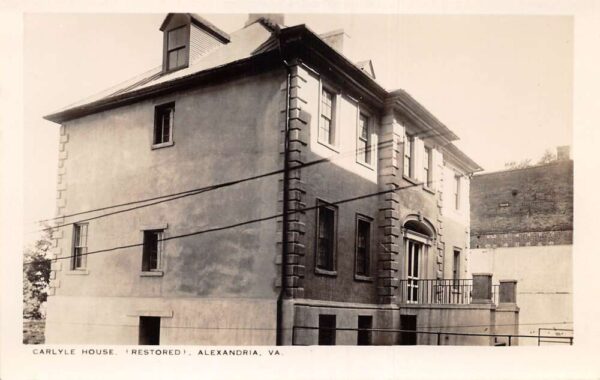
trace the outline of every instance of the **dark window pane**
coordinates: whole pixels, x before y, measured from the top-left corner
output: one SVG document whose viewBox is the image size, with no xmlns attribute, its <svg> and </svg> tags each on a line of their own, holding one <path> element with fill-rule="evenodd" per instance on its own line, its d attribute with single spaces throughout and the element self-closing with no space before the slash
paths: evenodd
<svg viewBox="0 0 600 380">
<path fill-rule="evenodd" d="M 160 317 L 140 317 L 139 326 L 139 345 L 160 345 Z"/>
<path fill-rule="evenodd" d="M 370 223 L 364 220 L 358 220 L 357 229 L 357 257 L 356 268 L 357 274 L 365 276 L 369 274 L 369 258 L 370 236 Z"/>
<path fill-rule="evenodd" d="M 358 316 L 358 324 L 357 345 L 372 345 L 371 337 L 371 333 L 370 329 L 372 329 L 372 316 Z"/>
<path fill-rule="evenodd" d="M 181 27 L 176 29 L 175 29 L 168 32 L 168 50 L 172 50 L 172 49 L 180 47 L 185 46 L 186 41 L 185 40 L 186 35 L 186 31 L 185 27 Z"/>
<path fill-rule="evenodd" d="M 334 255 L 335 229 L 335 213 L 334 209 L 322 205 L 319 209 L 318 219 L 319 218 L 318 226 L 317 247 L 317 267 L 323 269 L 330 270 L 334 270 L 333 259 Z"/>
<path fill-rule="evenodd" d="M 142 271 L 148 271 L 158 269 L 159 242 L 161 231 L 145 231 L 144 234 L 143 248 L 142 267 Z"/>
<path fill-rule="evenodd" d="M 335 345 L 336 339 L 336 315 L 325 315 L 321 314 L 319 317 L 318 345 Z"/>
</svg>

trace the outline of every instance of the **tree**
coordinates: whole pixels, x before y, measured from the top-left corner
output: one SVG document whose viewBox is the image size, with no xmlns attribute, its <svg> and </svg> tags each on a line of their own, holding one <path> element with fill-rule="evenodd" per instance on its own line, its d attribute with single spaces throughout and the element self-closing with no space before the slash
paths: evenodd
<svg viewBox="0 0 600 380">
<path fill-rule="evenodd" d="M 528 158 L 521 161 L 517 163 L 518 162 L 513 161 L 505 163 L 505 168 L 508 169 L 522 169 L 531 166 L 531 159 Z"/>
<path fill-rule="evenodd" d="M 553 153 L 550 149 L 546 149 L 546 150 L 542 156 L 537 163 L 538 165 L 541 164 L 545 164 L 550 163 L 556 161 L 557 157 L 555 153 Z"/>
<path fill-rule="evenodd" d="M 505 169 L 521 169 L 529 167 L 536 165 L 541 165 L 550 163 L 555 162 L 557 158 L 556 154 L 552 152 L 553 151 L 547 148 L 541 158 L 534 164 L 532 163 L 532 159 L 527 158 L 519 162 L 513 161 L 504 163 Z"/>
<path fill-rule="evenodd" d="M 40 319 L 44 318 L 43 304 L 47 301 L 47 292 L 50 275 L 50 262 L 48 253 L 52 245 L 52 229 L 46 228 L 49 226 L 44 226 L 43 234 L 32 246 L 25 249 L 23 257 L 24 262 L 23 267 L 23 317 L 27 319 Z"/>
</svg>

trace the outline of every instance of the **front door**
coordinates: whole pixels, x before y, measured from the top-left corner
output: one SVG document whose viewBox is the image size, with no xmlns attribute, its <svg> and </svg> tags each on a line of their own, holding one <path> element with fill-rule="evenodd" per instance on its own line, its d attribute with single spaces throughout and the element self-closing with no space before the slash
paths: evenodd
<svg viewBox="0 0 600 380">
<path fill-rule="evenodd" d="M 419 285 L 419 272 L 420 260 L 422 248 L 422 244 L 411 240 L 407 240 L 407 257 L 408 261 L 407 266 L 407 303 L 418 303 Z"/>
</svg>

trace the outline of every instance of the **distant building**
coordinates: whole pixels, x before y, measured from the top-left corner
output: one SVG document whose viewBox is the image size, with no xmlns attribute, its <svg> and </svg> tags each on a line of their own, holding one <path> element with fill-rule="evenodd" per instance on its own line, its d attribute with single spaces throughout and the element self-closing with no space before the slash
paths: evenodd
<svg viewBox="0 0 600 380">
<path fill-rule="evenodd" d="M 344 32 L 337 31 L 320 37 L 303 25 L 284 28 L 282 16 L 252 17 L 243 28 L 229 35 L 195 14 L 169 14 L 160 28 L 164 33 L 163 66 L 110 92 L 45 117 L 61 125 L 57 212 L 60 217 L 55 252 L 58 259 L 53 265 L 47 321 L 48 343 L 251 345 L 299 344 L 498 344 L 492 336 L 439 335 L 436 331 L 467 332 L 486 334 L 515 333 L 519 312 L 508 290 L 506 299 L 494 303 L 490 276 L 467 278 L 469 231 L 469 177 L 482 169 L 451 142 L 459 138 L 404 90 L 388 92 L 376 80 L 372 61 L 355 64 L 342 55 Z M 82 211 L 127 203 L 110 211 L 132 208 L 130 202 L 153 198 L 156 204 L 102 217 L 106 210 L 68 217 Z M 191 196 L 157 203 L 154 198 L 203 187 L 203 191 Z"/>
<path fill-rule="evenodd" d="M 570 158 L 568 147 L 559 147 L 556 162 L 521 169 L 509 170 L 475 175 L 471 181 L 471 245 L 470 272 L 491 272 L 496 279 L 501 278 L 518 280 L 517 299 L 520 309 L 520 334 L 572 334 L 568 331 L 546 331 L 538 329 L 573 329 L 572 280 L 573 209 L 573 162 Z M 522 339 L 520 344 L 536 344 L 536 340 Z"/>
</svg>

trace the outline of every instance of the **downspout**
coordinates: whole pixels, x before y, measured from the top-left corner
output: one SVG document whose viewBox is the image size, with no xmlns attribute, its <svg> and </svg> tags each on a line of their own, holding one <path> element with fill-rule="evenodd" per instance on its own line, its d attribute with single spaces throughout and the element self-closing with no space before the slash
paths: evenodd
<svg viewBox="0 0 600 380">
<path fill-rule="evenodd" d="M 281 258 L 281 284 L 277 302 L 277 321 L 276 344 L 279 346 L 284 344 L 284 314 L 283 310 L 286 293 L 287 261 L 288 251 L 288 234 L 289 192 L 289 121 L 290 99 L 291 69 L 287 62 L 284 58 L 280 40 L 279 30 L 277 30 L 278 48 L 282 63 L 286 70 L 286 103 L 285 118 L 284 141 L 284 156 L 283 187 L 282 243 Z"/>
</svg>

